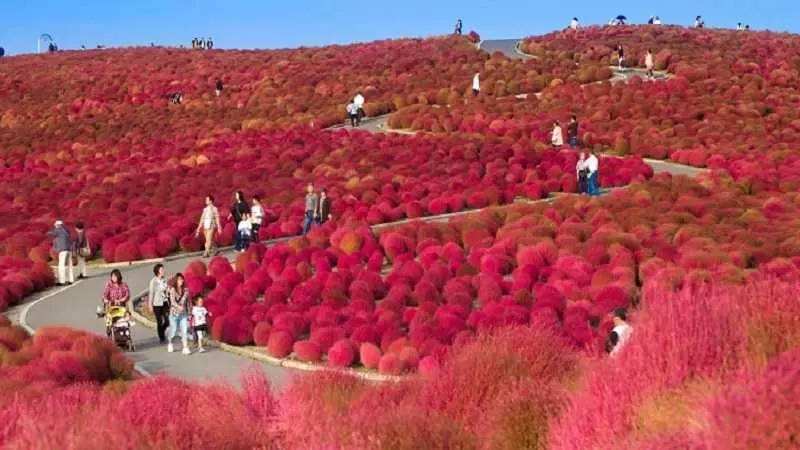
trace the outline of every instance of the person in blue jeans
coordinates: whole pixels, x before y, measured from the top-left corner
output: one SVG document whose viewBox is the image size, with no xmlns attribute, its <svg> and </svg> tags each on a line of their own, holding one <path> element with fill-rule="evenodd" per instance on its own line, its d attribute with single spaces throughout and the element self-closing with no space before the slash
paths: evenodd
<svg viewBox="0 0 800 450">
<path fill-rule="evenodd" d="M 170 288 L 168 297 L 170 310 L 169 321 L 169 334 L 167 342 L 168 352 L 174 352 L 173 340 L 180 331 L 183 355 L 191 354 L 188 344 L 188 324 L 189 302 L 189 295 L 185 285 L 185 280 L 182 274 L 178 273 L 175 277 L 174 282 L 174 286 Z"/>
<path fill-rule="evenodd" d="M 318 195 L 314 191 L 313 183 L 309 183 L 306 188 L 305 205 L 305 214 L 303 226 L 303 235 L 306 235 L 310 230 L 316 218 L 319 204 L 319 199 Z"/>
<path fill-rule="evenodd" d="M 588 171 L 587 188 L 587 193 L 591 196 L 596 196 L 600 194 L 598 187 L 598 177 L 599 161 L 593 149 L 592 151 L 591 149 L 589 157 L 586 160 L 584 164 L 585 169 Z"/>
</svg>

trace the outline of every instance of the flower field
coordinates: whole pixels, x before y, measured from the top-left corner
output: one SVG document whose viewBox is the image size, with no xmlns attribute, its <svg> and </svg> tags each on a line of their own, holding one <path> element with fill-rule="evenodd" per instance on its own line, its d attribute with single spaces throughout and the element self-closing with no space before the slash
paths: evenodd
<svg viewBox="0 0 800 450">
<path fill-rule="evenodd" d="M 795 448 L 799 426 L 800 309 L 796 294 L 800 281 L 800 179 L 798 93 L 800 36 L 789 34 L 633 26 L 590 28 L 526 38 L 520 48 L 537 58 L 522 61 L 477 51 L 478 36 L 395 40 L 294 50 L 193 52 L 166 48 L 137 48 L 5 58 L 0 70 L 0 312 L 54 283 L 48 230 L 56 218 L 84 222 L 96 254 L 107 262 L 137 260 L 202 249 L 194 230 L 206 195 L 213 195 L 224 217 L 234 190 L 260 196 L 267 212 L 260 239 L 291 237 L 278 245 L 253 244 L 232 262 L 223 256 L 189 262 L 183 271 L 190 294 L 204 294 L 214 340 L 333 369 L 299 377 L 278 393 L 258 370 L 241 374 L 241 389 L 219 383 L 193 384 L 164 376 L 140 380 L 131 361 L 101 337 L 60 327 L 39 329 L 34 337 L 0 315 L 0 448 L 100 449 L 115 441 L 123 448 L 227 448 L 356 449 Z M 575 194 L 577 153 L 548 146 L 552 120 L 563 120 L 578 114 L 581 146 L 602 151 L 599 185 L 613 189 L 598 198 Z M 388 126 L 426 132 L 413 135 L 325 129 L 343 120 L 344 105 L 356 91 L 365 93 L 367 116 L 390 114 Z M 667 80 L 608 84 L 618 42 L 626 48 L 626 67 L 642 67 L 645 49 L 654 49 L 656 68 L 671 73 Z M 306 183 L 327 189 L 335 219 L 300 237 Z M 634 332 L 623 351 L 609 359 L 601 350 L 612 325 L 609 311 L 628 307 Z M 694 179 L 655 172 L 642 158 L 665 159 L 710 170 Z M 399 376 L 398 382 L 368 383 L 339 368 Z M 218 244 L 232 244 L 235 224 L 225 222 Z M 481 72 L 482 94 L 474 98 L 469 89 L 473 73 Z M 182 90 L 184 104 L 168 104 L 167 94 Z M 226 80 L 222 97 L 212 93 L 216 77 Z M 417 220 L 471 210 L 468 214 Z"/>
</svg>

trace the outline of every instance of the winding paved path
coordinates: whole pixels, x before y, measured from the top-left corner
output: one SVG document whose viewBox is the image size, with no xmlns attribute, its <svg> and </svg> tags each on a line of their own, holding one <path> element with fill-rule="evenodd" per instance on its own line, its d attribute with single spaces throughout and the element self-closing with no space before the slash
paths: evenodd
<svg viewBox="0 0 800 450">
<path fill-rule="evenodd" d="M 153 331 L 142 326 L 133 329 L 138 351 L 129 354 L 139 367 L 150 373 L 164 372 L 184 379 L 195 381 L 223 380 L 238 385 L 238 377 L 242 369 L 254 364 L 260 365 L 276 387 L 282 386 L 300 372 L 290 369 L 257 362 L 219 349 L 210 349 L 208 353 L 185 356 L 177 352 L 170 354 L 157 340 Z M 18 315 L 21 322 L 34 329 L 51 325 L 64 325 L 103 334 L 103 322 L 95 317 L 95 309 L 99 304 L 103 286 L 107 279 L 108 269 L 90 269 L 90 277 L 66 288 L 51 289 L 37 294 L 28 299 L 27 303 L 16 308 L 11 315 Z M 123 278 L 129 285 L 134 296 L 143 291 L 151 278 L 153 263 L 122 268 Z M 526 58 L 516 50 L 517 39 L 482 41 L 479 48 L 489 52 L 500 51 L 510 58 Z M 660 161 L 646 161 L 658 172 L 669 172 L 675 174 L 694 176 L 704 170 Z M 197 256 L 187 256 L 164 263 L 169 274 L 182 271 L 191 260 L 197 259 Z M 374 132 L 386 132 L 385 116 L 365 120 L 361 129 Z M 441 220 L 445 218 L 436 216 L 426 220 Z M 627 71 L 635 75 L 638 69 Z M 228 251 L 224 256 L 233 256 Z"/>
</svg>

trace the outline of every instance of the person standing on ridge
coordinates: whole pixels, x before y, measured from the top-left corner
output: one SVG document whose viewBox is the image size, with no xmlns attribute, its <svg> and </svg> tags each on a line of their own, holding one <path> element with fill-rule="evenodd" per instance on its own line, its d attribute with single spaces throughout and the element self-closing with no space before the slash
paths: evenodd
<svg viewBox="0 0 800 450">
<path fill-rule="evenodd" d="M 205 199 L 205 206 L 202 212 L 196 231 L 196 235 L 199 235 L 202 229 L 205 240 L 205 250 L 202 256 L 205 258 L 210 257 L 214 248 L 214 235 L 221 233 L 221 223 L 218 210 L 214 204 L 214 196 L 208 195 Z"/>
<path fill-rule="evenodd" d="M 563 144 L 563 135 L 561 127 L 559 121 L 553 121 L 553 129 L 551 133 L 551 143 L 553 147 L 560 148 Z"/>
<path fill-rule="evenodd" d="M 573 17 L 570 23 L 569 28 L 573 30 L 577 30 L 579 27 L 579 22 L 577 18 L 578 17 Z"/>
<path fill-rule="evenodd" d="M 167 342 L 166 335 L 166 331 L 169 325 L 168 283 L 165 275 L 166 271 L 164 265 L 160 263 L 154 266 L 153 271 L 154 275 L 149 284 L 148 293 L 149 307 L 156 320 L 157 328 L 157 333 L 160 343 L 163 344 Z"/>
<path fill-rule="evenodd" d="M 653 19 L 653 24 L 656 25 L 662 25 L 662 22 L 659 16 L 655 16 L 654 21 Z"/>
<path fill-rule="evenodd" d="M 699 15 L 697 15 L 694 24 L 695 29 L 696 28 L 704 28 L 704 22 L 701 16 Z"/>
<path fill-rule="evenodd" d="M 224 85 L 223 87 L 223 82 L 221 78 L 217 78 L 215 84 L 215 93 L 217 97 L 219 97 L 223 91 Z"/>
<path fill-rule="evenodd" d="M 597 186 L 598 180 L 599 161 L 593 149 L 592 148 L 584 166 L 587 171 L 587 193 L 591 196 L 596 196 L 600 194 Z"/>
<path fill-rule="evenodd" d="M 480 91 L 480 73 L 476 72 L 473 77 L 472 86 L 473 97 L 477 97 L 479 95 Z"/>
<path fill-rule="evenodd" d="M 75 226 L 76 232 L 76 238 L 72 243 L 73 245 L 72 252 L 75 256 L 78 268 L 78 279 L 83 279 L 87 278 L 87 274 L 86 259 L 92 256 L 92 251 L 86 233 L 84 225 L 82 222 L 76 222 Z"/>
<path fill-rule="evenodd" d="M 214 46 L 213 42 L 211 37 L 210 36 L 207 40 L 206 46 L 208 50 L 212 50 Z"/>
<path fill-rule="evenodd" d="M 618 308 L 612 312 L 612 318 L 614 325 L 606 343 L 606 350 L 610 355 L 612 357 L 616 356 L 624 346 L 626 342 L 630 339 L 633 329 L 627 322 L 627 311 L 623 308 Z"/>
<path fill-rule="evenodd" d="M 304 201 L 305 203 L 305 213 L 303 227 L 303 235 L 308 234 L 314 221 L 319 205 L 319 199 L 318 195 L 314 191 L 313 183 L 309 183 L 306 188 L 306 193 Z"/>
<path fill-rule="evenodd" d="M 653 25 L 654 23 L 654 16 L 650 16 L 650 18 L 648 20 L 647 24 L 649 25 Z"/>
<path fill-rule="evenodd" d="M 455 26 L 455 30 L 454 34 L 458 35 L 462 35 L 463 25 L 463 24 L 461 19 L 458 19 Z"/>
<path fill-rule="evenodd" d="M 71 259 L 72 242 L 69 232 L 66 228 L 62 220 L 56 220 L 54 224 L 54 228 L 48 232 L 48 236 L 53 239 L 52 247 L 58 258 L 58 279 L 57 286 L 61 286 L 74 283 L 74 271 Z M 67 275 L 67 270 L 69 270 L 69 282 L 66 281 Z"/>
<path fill-rule="evenodd" d="M 646 75 L 651 79 L 655 78 L 654 77 L 654 61 L 652 51 L 651 49 L 648 49 L 645 58 Z"/>
<path fill-rule="evenodd" d="M 569 120 L 567 132 L 569 145 L 573 148 L 578 148 L 578 129 L 579 127 L 576 115 L 572 115 Z"/>
<path fill-rule="evenodd" d="M 361 120 L 364 116 L 364 109 L 363 109 L 365 102 L 365 98 L 359 90 L 354 97 L 353 102 L 357 109 L 357 126 L 360 126 Z"/>
</svg>

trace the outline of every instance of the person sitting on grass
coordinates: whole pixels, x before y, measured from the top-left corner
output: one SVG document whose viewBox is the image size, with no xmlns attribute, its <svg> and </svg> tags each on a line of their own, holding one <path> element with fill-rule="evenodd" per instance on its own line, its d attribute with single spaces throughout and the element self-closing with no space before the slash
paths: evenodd
<svg viewBox="0 0 800 450">
<path fill-rule="evenodd" d="M 202 294 L 197 294 L 193 300 L 193 305 L 191 310 L 191 314 L 193 325 L 193 330 L 195 335 L 199 353 L 204 353 L 203 340 L 204 336 L 208 334 L 207 318 L 212 314 L 203 306 L 203 298 Z"/>
<path fill-rule="evenodd" d="M 553 147 L 560 148 L 563 144 L 563 137 L 562 130 L 558 121 L 553 121 L 553 129 L 551 133 L 551 143 Z"/>
</svg>

